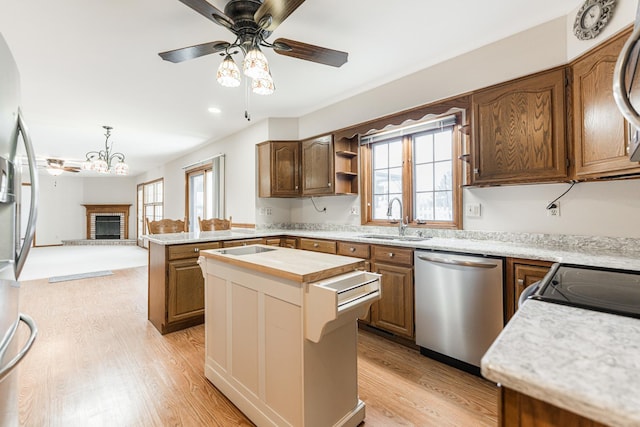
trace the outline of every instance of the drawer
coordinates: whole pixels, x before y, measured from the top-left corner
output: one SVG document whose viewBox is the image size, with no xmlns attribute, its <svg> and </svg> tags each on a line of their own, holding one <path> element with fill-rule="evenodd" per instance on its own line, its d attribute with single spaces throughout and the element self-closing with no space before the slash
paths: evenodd
<svg viewBox="0 0 640 427">
<path fill-rule="evenodd" d="M 370 248 L 368 244 L 357 243 L 343 242 L 337 242 L 337 254 L 340 255 L 356 257 L 366 259 L 370 259 Z"/>
<path fill-rule="evenodd" d="M 215 249 L 221 247 L 221 242 L 202 242 L 204 243 L 199 243 L 179 245 L 172 245 L 168 247 L 168 260 L 175 260 L 191 258 L 198 258 L 200 250 Z"/>
<path fill-rule="evenodd" d="M 277 237 L 278 238 L 267 238 L 265 239 L 265 243 L 266 245 L 275 246 L 281 246 L 281 238 Z"/>
<path fill-rule="evenodd" d="M 332 254 L 336 254 L 336 242 L 334 241 L 320 240 L 316 239 L 300 238 L 300 249 L 312 251 L 328 253 Z"/>
<path fill-rule="evenodd" d="M 372 262 L 379 262 L 395 264 L 409 265 L 413 265 L 413 251 L 412 249 L 384 246 L 372 246 Z"/>
<path fill-rule="evenodd" d="M 223 243 L 223 247 L 228 248 L 226 247 L 231 247 L 244 246 L 258 244 L 264 244 L 265 240 L 262 238 L 256 238 L 252 239 L 234 240 L 228 241 L 224 241 Z"/>
</svg>

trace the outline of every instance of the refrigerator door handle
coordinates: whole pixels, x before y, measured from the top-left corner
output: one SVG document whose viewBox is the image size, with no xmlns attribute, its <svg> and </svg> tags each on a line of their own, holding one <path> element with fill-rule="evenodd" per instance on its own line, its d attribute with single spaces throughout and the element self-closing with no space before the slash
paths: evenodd
<svg viewBox="0 0 640 427">
<path fill-rule="evenodd" d="M 19 130 L 22 135 L 26 150 L 28 162 L 31 186 L 30 209 L 26 230 L 25 238 L 19 253 L 17 254 L 15 272 L 17 279 L 19 277 L 25 262 L 34 238 L 37 215 L 37 196 L 39 188 L 35 155 L 30 136 L 21 111 L 20 109 L 18 112 L 18 124 Z"/>
<path fill-rule="evenodd" d="M 20 352 L 10 361 L 3 367 L 0 367 L 0 382 L 11 373 L 11 372 L 17 365 L 26 355 L 31 348 L 34 341 L 37 335 L 38 331 L 34 321 L 31 317 L 25 314 L 20 313 L 20 321 L 24 322 L 30 329 L 30 334 L 29 338 Z"/>
</svg>

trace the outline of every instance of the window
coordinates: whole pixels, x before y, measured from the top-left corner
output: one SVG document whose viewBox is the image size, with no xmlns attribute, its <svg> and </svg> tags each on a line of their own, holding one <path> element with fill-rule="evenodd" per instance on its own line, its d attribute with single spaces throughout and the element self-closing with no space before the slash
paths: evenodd
<svg viewBox="0 0 640 427">
<path fill-rule="evenodd" d="M 142 241 L 141 236 L 147 233 L 145 219 L 146 218 L 150 221 L 154 221 L 163 219 L 163 179 L 162 178 L 150 182 L 137 185 L 137 227 L 138 245 L 142 246 Z"/>
<path fill-rule="evenodd" d="M 186 209 L 188 221 L 188 226 L 190 231 L 199 231 L 199 227 L 198 216 L 203 219 L 214 218 L 221 218 L 225 217 L 224 206 L 224 155 L 220 155 L 201 164 L 193 165 L 185 172 L 187 191 Z"/>
<path fill-rule="evenodd" d="M 377 225 L 389 224 L 390 219 L 396 223 L 401 218 L 400 203 L 395 203 L 394 198 L 401 202 L 404 219 L 413 224 L 444 228 L 460 228 L 460 192 L 461 168 L 457 160 L 461 139 L 456 129 L 457 115 L 449 116 L 380 132 L 361 138 L 363 182 L 366 187 L 362 192 L 366 207 L 362 222 Z M 392 208 L 390 218 L 387 214 L 390 202 Z"/>
</svg>

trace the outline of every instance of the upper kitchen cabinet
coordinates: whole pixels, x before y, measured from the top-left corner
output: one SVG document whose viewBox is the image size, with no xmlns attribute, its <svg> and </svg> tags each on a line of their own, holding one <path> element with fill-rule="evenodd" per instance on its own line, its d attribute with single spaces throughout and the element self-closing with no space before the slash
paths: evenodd
<svg viewBox="0 0 640 427">
<path fill-rule="evenodd" d="M 472 95 L 472 128 L 473 132 L 471 185 L 511 184 L 516 183 L 556 181 L 568 178 L 565 126 L 565 68 L 559 68 L 519 79 L 478 91 Z"/>
<path fill-rule="evenodd" d="M 572 83 L 573 103 L 575 167 L 575 175 L 577 179 L 601 178 L 610 176 L 634 174 L 640 173 L 640 163 L 629 161 L 628 154 L 628 126 L 615 103 L 612 91 L 613 71 L 620 51 L 629 35 L 629 31 L 624 31 L 586 54 L 572 64 L 573 79 Z"/>
<path fill-rule="evenodd" d="M 300 190 L 300 145 L 298 141 L 269 141 L 258 144 L 258 151 L 259 197 L 299 197 L 301 193 Z"/>
<path fill-rule="evenodd" d="M 334 160 L 335 164 L 335 194 L 354 195 L 358 195 L 358 156 L 360 139 L 358 134 L 352 135 L 346 135 L 336 134 L 334 136 L 335 156 Z"/>
<path fill-rule="evenodd" d="M 302 157 L 302 196 L 309 196 L 330 195 L 334 194 L 333 181 L 334 166 L 333 155 L 333 139 L 331 135 L 323 136 L 309 139 L 301 141 Z"/>
</svg>

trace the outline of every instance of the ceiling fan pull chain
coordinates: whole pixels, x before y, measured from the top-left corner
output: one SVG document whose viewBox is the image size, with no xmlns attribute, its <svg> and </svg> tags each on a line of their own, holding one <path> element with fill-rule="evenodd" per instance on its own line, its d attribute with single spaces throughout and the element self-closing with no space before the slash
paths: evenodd
<svg viewBox="0 0 640 427">
<path fill-rule="evenodd" d="M 251 121 L 251 116 L 249 112 L 250 106 L 250 91 L 249 87 L 248 78 L 244 78 L 245 86 L 245 117 L 247 121 Z"/>
</svg>

